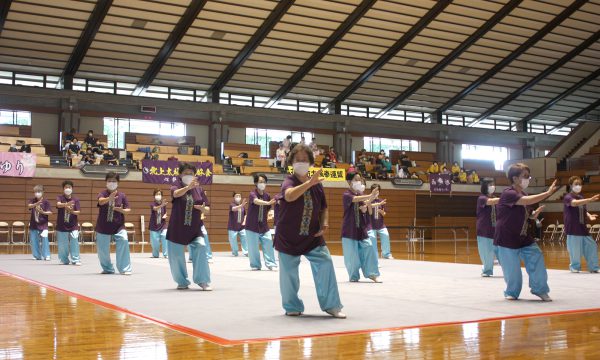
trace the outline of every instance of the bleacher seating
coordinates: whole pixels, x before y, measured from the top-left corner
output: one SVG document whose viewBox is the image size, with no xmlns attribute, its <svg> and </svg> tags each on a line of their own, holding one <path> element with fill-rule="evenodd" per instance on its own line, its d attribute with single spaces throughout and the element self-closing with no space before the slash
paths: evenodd
<svg viewBox="0 0 600 360">
<path fill-rule="evenodd" d="M 225 143 L 223 147 L 223 156 L 231 158 L 231 164 L 235 167 L 239 167 L 239 173 L 248 175 L 256 172 L 271 173 L 277 173 L 281 171 L 274 167 L 270 166 L 269 160 L 261 158 L 261 150 L 260 145 L 231 143 Z M 249 156 L 246 158 L 238 157 L 241 153 L 245 153 Z"/>
</svg>

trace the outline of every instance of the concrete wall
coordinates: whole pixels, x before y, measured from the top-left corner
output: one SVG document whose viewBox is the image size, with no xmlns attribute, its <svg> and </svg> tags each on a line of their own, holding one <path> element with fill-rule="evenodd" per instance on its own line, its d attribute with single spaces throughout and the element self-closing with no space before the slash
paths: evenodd
<svg viewBox="0 0 600 360">
<path fill-rule="evenodd" d="M 245 143 L 246 129 L 247 128 L 238 128 L 230 127 L 229 130 L 229 138 L 228 142 L 233 143 Z"/>
<path fill-rule="evenodd" d="M 49 145 L 58 145 L 59 141 L 58 136 L 58 114 L 36 113 L 31 113 L 32 137 L 37 138 L 41 138 L 42 144 Z"/>
<path fill-rule="evenodd" d="M 87 131 L 92 130 L 97 134 L 103 134 L 103 125 L 104 127 L 103 117 L 86 117 L 82 116 L 80 119 L 80 123 L 79 132 L 82 133 L 87 133 Z"/>
<path fill-rule="evenodd" d="M 200 145 L 203 148 L 207 148 L 209 144 L 209 127 L 205 125 L 186 124 L 186 135 L 191 136 L 195 136 L 196 140 L 196 145 Z"/>
<path fill-rule="evenodd" d="M 435 153 L 437 150 L 437 144 L 433 142 L 428 142 L 422 141 L 421 144 L 421 151 L 424 152 L 431 152 Z"/>
</svg>

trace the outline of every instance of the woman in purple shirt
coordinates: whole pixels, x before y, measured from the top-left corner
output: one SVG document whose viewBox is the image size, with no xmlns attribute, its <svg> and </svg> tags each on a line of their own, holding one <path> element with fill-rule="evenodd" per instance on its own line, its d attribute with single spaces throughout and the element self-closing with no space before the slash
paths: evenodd
<svg viewBox="0 0 600 360">
<path fill-rule="evenodd" d="M 370 195 L 363 195 L 365 188 L 364 181 L 359 173 L 349 173 L 347 176 L 348 183 L 350 188 L 343 193 L 343 205 L 344 211 L 342 229 L 342 242 L 344 258 L 344 262 L 351 282 L 358 282 L 360 278 L 359 270 L 362 269 L 363 276 L 370 279 L 375 282 L 381 282 L 378 267 L 377 257 L 372 247 L 372 243 L 368 235 L 368 204 L 378 196 L 378 190 L 372 191 Z"/>
<path fill-rule="evenodd" d="M 381 243 L 381 254 L 384 259 L 393 259 L 391 252 L 391 248 L 389 234 L 388 230 L 384 223 L 384 217 L 386 214 L 385 208 L 386 200 L 375 198 L 369 203 L 370 227 L 368 231 L 368 235 L 372 243 L 372 246 L 377 258 L 379 256 L 377 242 L 377 236 L 379 236 Z M 380 184 L 373 184 L 371 187 L 371 191 L 377 190 L 379 193 L 380 189 Z"/>
<path fill-rule="evenodd" d="M 564 208 L 564 217 L 565 231 L 567 235 L 567 247 L 570 258 L 570 271 L 574 273 L 580 272 L 581 268 L 581 256 L 583 255 L 586 259 L 588 270 L 593 273 L 598 273 L 599 269 L 598 262 L 598 248 L 596 243 L 590 236 L 586 224 L 586 218 L 592 221 L 596 221 L 597 215 L 593 215 L 588 212 L 586 205 L 592 202 L 598 201 L 600 197 L 598 194 L 586 199 L 581 195 L 582 185 L 582 179 L 576 175 L 569 178 L 570 192 L 563 198 Z"/>
<path fill-rule="evenodd" d="M 172 201 L 172 209 L 166 236 L 168 241 L 168 258 L 173 279 L 178 284 L 177 289 L 181 290 L 188 289 L 190 284 L 187 271 L 185 257 L 185 246 L 188 245 L 193 265 L 193 282 L 197 284 L 205 291 L 210 291 L 210 271 L 207 256 L 207 249 L 201 216 L 210 212 L 209 202 L 195 175 L 197 170 L 192 164 L 182 163 L 179 167 L 180 177 L 175 185 L 171 187 Z"/>
<path fill-rule="evenodd" d="M 298 294 L 300 284 L 299 275 L 299 267 L 301 256 L 305 256 L 310 262 L 319 303 L 321 310 L 337 318 L 343 318 L 347 316 L 341 312 L 342 306 L 340 298 L 332 259 L 322 234 L 328 229 L 328 210 L 324 190 L 319 177 L 321 170 L 317 171 L 312 177 L 308 177 L 309 168 L 314 162 L 314 157 L 310 148 L 302 144 L 297 144 L 290 153 L 287 162 L 293 166 L 294 174 L 287 176 L 282 185 L 276 225 L 278 229 L 275 235 L 275 248 L 279 251 L 280 271 L 280 290 L 282 298 L 282 304 L 287 316 L 300 316 L 304 311 L 304 305 Z"/>
<path fill-rule="evenodd" d="M 233 192 L 233 201 L 229 206 L 228 233 L 228 237 L 233 256 L 238 256 L 238 249 L 237 238 L 239 234 L 242 249 L 242 253 L 244 256 L 248 256 L 248 250 L 246 240 L 245 222 L 246 220 L 246 207 L 247 203 L 246 199 L 242 200 L 242 196 L 241 192 Z"/>
<path fill-rule="evenodd" d="M 124 193 L 117 190 L 120 178 L 115 172 L 110 172 L 105 175 L 106 185 L 106 189 L 98 194 L 98 201 L 97 205 L 99 209 L 96 226 L 96 233 L 97 251 L 102 269 L 102 274 L 114 274 L 115 271 L 110 256 L 110 243 L 111 237 L 114 237 L 116 244 L 116 263 L 119 273 L 125 275 L 131 275 L 132 270 L 131 265 L 129 245 L 127 232 L 124 227 L 125 219 L 125 215 L 131 211 L 126 195 Z"/>
<path fill-rule="evenodd" d="M 29 228 L 29 235 L 32 252 L 34 259 L 50 261 L 50 251 L 48 239 L 48 216 L 52 214 L 50 202 L 43 197 L 44 191 L 43 185 L 37 185 L 33 187 L 34 193 L 34 198 L 30 199 L 28 204 L 28 208 L 31 213 Z"/>
<path fill-rule="evenodd" d="M 250 264 L 251 270 L 261 270 L 262 265 L 260 258 L 259 243 L 263 250 L 263 255 L 266 267 L 270 270 L 275 270 L 277 267 L 273 247 L 273 242 L 267 221 L 269 212 L 272 206 L 275 202 L 266 191 L 267 177 L 263 174 L 255 174 L 254 179 L 256 189 L 251 192 L 249 196 L 249 207 L 246 219 L 246 234 Z"/>
<path fill-rule="evenodd" d="M 528 222 L 530 215 L 528 206 L 535 204 L 551 196 L 556 191 L 556 181 L 554 181 L 547 191 L 536 195 L 528 195 L 523 191 L 529 186 L 530 176 L 530 171 L 527 165 L 520 163 L 512 165 L 509 169 L 507 176 L 512 185 L 504 190 L 496 207 L 496 225 L 494 235 L 494 245 L 498 246 L 498 258 L 503 271 L 505 282 L 507 286 L 504 294 L 506 299 L 515 301 L 519 297 L 522 287 L 521 259 L 524 263 L 529 277 L 529 283 L 532 293 L 545 301 L 552 301 L 548 294 L 550 290 L 547 283 L 547 273 L 542 252 L 534 240 L 532 236 L 528 235 Z"/>
<path fill-rule="evenodd" d="M 167 258 L 168 256 L 166 234 L 167 230 L 166 221 L 168 217 L 167 212 L 167 206 L 168 202 L 163 198 L 161 189 L 156 188 L 153 193 L 154 200 L 150 205 L 151 213 L 149 226 L 152 251 L 152 255 L 155 259 L 159 257 L 160 249 L 162 243 L 162 249 L 163 257 Z"/>
<path fill-rule="evenodd" d="M 498 248 L 493 243 L 494 231 L 496 224 L 496 205 L 499 201 L 499 198 L 494 198 L 495 187 L 493 179 L 484 179 L 481 184 L 481 195 L 478 197 L 476 213 L 477 219 L 476 224 L 478 248 L 481 261 L 483 265 L 481 277 L 490 277 L 493 275 L 494 255 L 498 258 Z"/>
<path fill-rule="evenodd" d="M 61 263 L 65 265 L 73 264 L 76 265 L 81 265 L 80 259 L 79 238 L 78 216 L 80 213 L 80 203 L 78 198 L 72 196 L 73 186 L 73 181 L 67 180 L 62 183 L 63 195 L 57 196 L 57 206 L 58 212 L 56 229 L 58 245 L 58 256 Z M 69 254 L 71 258 L 69 261 Z"/>
</svg>

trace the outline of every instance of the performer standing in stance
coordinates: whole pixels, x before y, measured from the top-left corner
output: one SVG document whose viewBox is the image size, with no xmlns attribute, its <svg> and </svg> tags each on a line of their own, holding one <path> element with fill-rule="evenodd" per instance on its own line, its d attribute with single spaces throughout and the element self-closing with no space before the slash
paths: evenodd
<svg viewBox="0 0 600 360">
<path fill-rule="evenodd" d="M 96 226 L 96 233 L 97 251 L 102 269 L 102 274 L 114 274 L 115 271 L 110 256 L 110 243 L 111 237 L 114 237 L 116 244 L 116 262 L 119 273 L 126 275 L 131 275 L 132 271 L 129 246 L 127 233 L 124 227 L 125 219 L 125 214 L 130 212 L 129 204 L 125 194 L 117 190 L 120 178 L 115 172 L 110 172 L 105 175 L 106 185 L 106 189 L 98 194 L 98 201 L 97 205 L 99 209 Z"/>
<path fill-rule="evenodd" d="M 347 316 L 341 312 L 342 308 L 332 259 L 323 236 L 328 227 L 328 210 L 324 190 L 319 177 L 321 170 L 317 171 L 310 179 L 308 175 L 309 168 L 314 162 L 314 155 L 309 147 L 299 143 L 293 148 L 288 157 L 287 163 L 293 166 L 294 171 L 293 175 L 288 175 L 281 186 L 281 198 L 277 213 L 277 218 L 275 240 L 275 248 L 279 251 L 280 271 L 280 290 L 282 298 L 282 304 L 287 316 L 300 316 L 304 311 L 304 305 L 298 294 L 300 284 L 299 275 L 300 256 L 305 256 L 310 262 L 319 303 L 321 309 L 336 318 L 343 318 Z"/>
<path fill-rule="evenodd" d="M 597 215 L 593 215 L 587 212 L 586 204 L 597 201 L 600 197 L 598 194 L 586 199 L 581 195 L 582 185 L 582 179 L 576 175 L 569 178 L 570 192 L 563 198 L 564 208 L 564 217 L 565 231 L 567 235 L 567 247 L 570 258 L 570 271 L 574 273 L 579 273 L 581 269 L 581 256 L 583 255 L 586 260 L 588 270 L 593 273 L 598 273 L 599 269 L 598 260 L 598 247 L 595 241 L 590 237 L 586 224 L 586 219 L 592 221 L 596 220 Z"/>
<path fill-rule="evenodd" d="M 51 210 L 51 206 L 48 200 L 43 197 L 44 193 L 44 189 L 43 185 L 37 185 L 33 187 L 34 193 L 34 198 L 30 199 L 28 205 L 28 209 L 31 213 L 29 228 L 29 235 L 32 252 L 33 257 L 37 260 L 50 260 L 50 251 L 48 237 L 48 216 L 52 214 Z"/>
<path fill-rule="evenodd" d="M 393 259 L 391 252 L 390 238 L 388 230 L 384 223 L 384 217 L 386 214 L 385 207 L 386 201 L 375 197 L 369 204 L 371 208 L 369 212 L 370 214 L 370 223 L 371 227 L 368 231 L 368 235 L 374 249 L 377 258 L 379 255 L 377 241 L 377 236 L 379 236 L 381 243 L 381 254 L 383 259 Z M 372 192 L 375 190 L 380 191 L 380 184 L 374 184 L 370 187 Z"/>
<path fill-rule="evenodd" d="M 476 211 L 477 219 L 476 225 L 477 235 L 478 249 L 481 261 L 483 265 L 481 277 L 491 277 L 493 274 L 494 256 L 498 257 L 498 248 L 493 244 L 494 231 L 496 224 L 496 206 L 500 199 L 492 197 L 495 191 L 495 187 L 493 179 L 483 179 L 481 186 L 481 194 L 478 198 Z"/>
<path fill-rule="evenodd" d="M 347 176 L 348 183 L 350 188 L 343 193 L 343 200 L 344 214 L 342 228 L 342 243 L 344 258 L 344 262 L 351 282 L 358 282 L 360 277 L 359 270 L 362 270 L 363 276 L 370 279 L 375 282 L 381 282 L 377 259 L 367 232 L 368 222 L 368 203 L 376 198 L 379 194 L 378 190 L 374 190 L 370 195 L 363 195 L 365 188 L 364 181 L 359 173 L 349 173 Z"/>
<path fill-rule="evenodd" d="M 206 251 L 206 242 L 202 231 L 203 225 L 200 214 L 206 214 L 210 211 L 209 202 L 195 175 L 197 170 L 192 164 L 182 163 L 179 167 L 179 178 L 176 184 L 171 187 L 172 201 L 172 208 L 167 233 L 169 263 L 173 279 L 178 284 L 177 289 L 181 290 L 189 288 L 189 283 L 185 257 L 185 246 L 188 245 L 193 265 L 193 282 L 197 284 L 205 291 L 210 291 L 210 272 Z"/>
<path fill-rule="evenodd" d="M 57 196 L 57 208 L 58 210 L 56 232 L 57 230 L 58 252 L 59 261 L 66 266 L 70 264 L 81 266 L 80 255 L 79 240 L 78 217 L 80 213 L 80 200 L 72 195 L 73 187 L 73 181 L 67 180 L 62 183 L 63 195 Z"/>
<path fill-rule="evenodd" d="M 238 249 L 237 238 L 239 234 L 243 256 L 248 256 L 248 250 L 246 240 L 245 222 L 246 218 L 246 211 L 245 207 L 247 204 L 246 199 L 242 200 L 242 196 L 241 192 L 233 192 L 233 201 L 229 206 L 228 235 L 228 237 L 233 256 L 238 256 Z"/>
<path fill-rule="evenodd" d="M 163 257 L 167 258 L 168 256 L 166 235 L 167 229 L 166 222 L 167 216 L 167 206 L 168 202 L 163 198 L 161 189 L 155 189 L 153 195 L 155 200 L 150 204 L 151 212 L 149 228 L 152 251 L 152 257 L 158 258 L 159 256 L 162 244 L 162 251 Z"/>
<path fill-rule="evenodd" d="M 262 265 L 260 259 L 259 242 L 263 251 L 263 255 L 266 267 L 270 270 L 275 270 L 277 267 L 273 247 L 273 242 L 267 221 L 269 212 L 272 206 L 275 202 L 266 191 L 267 177 L 263 174 L 258 174 L 253 176 L 256 189 L 251 192 L 249 198 L 249 207 L 246 219 L 246 234 L 250 266 L 252 270 L 261 270 Z"/>
<path fill-rule="evenodd" d="M 550 290 L 547 283 L 547 273 L 542 252 L 532 236 L 528 235 L 528 222 L 530 215 L 528 207 L 542 201 L 552 195 L 557 190 L 555 180 L 546 192 L 534 195 L 528 195 L 523 191 L 529 186 L 530 176 L 530 170 L 528 166 L 521 163 L 510 165 L 508 172 L 508 178 L 512 185 L 503 191 L 496 209 L 497 218 L 494 236 L 494 245 L 498 246 L 498 255 L 500 264 L 502 268 L 506 287 L 504 294 L 506 299 L 515 301 L 519 297 L 522 287 L 521 261 L 523 261 L 529 277 L 529 285 L 531 289 L 531 293 L 539 297 L 544 301 L 552 301 L 548 294 Z M 532 216 L 536 217 L 542 207 Z"/>
</svg>

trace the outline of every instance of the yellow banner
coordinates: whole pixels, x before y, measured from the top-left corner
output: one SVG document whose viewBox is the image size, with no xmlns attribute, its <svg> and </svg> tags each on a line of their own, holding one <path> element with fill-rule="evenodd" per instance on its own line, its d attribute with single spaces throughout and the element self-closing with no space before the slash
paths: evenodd
<svg viewBox="0 0 600 360">
<path fill-rule="evenodd" d="M 327 168 L 323 168 L 323 170 L 321 173 L 321 177 L 325 178 L 325 181 L 346 181 L 346 169 Z M 311 177 L 315 172 L 319 170 L 320 168 L 311 167 L 308 173 Z M 289 165 L 287 172 L 291 175 L 293 172 L 293 168 Z"/>
</svg>

